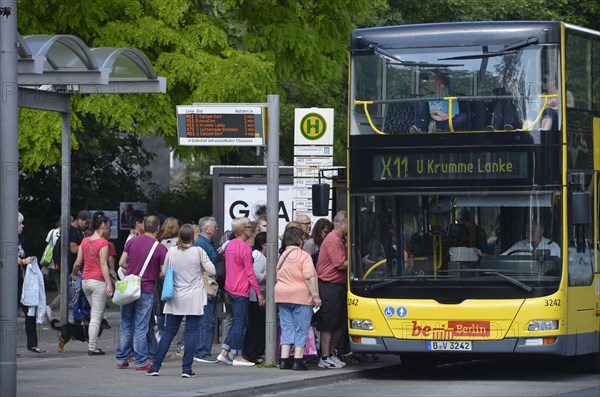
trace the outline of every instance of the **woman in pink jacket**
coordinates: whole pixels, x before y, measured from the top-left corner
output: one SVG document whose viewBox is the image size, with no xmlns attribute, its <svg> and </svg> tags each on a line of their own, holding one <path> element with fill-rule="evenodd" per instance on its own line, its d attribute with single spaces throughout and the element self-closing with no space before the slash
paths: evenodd
<svg viewBox="0 0 600 397">
<path fill-rule="evenodd" d="M 233 323 L 222 345 L 221 353 L 217 356 L 217 360 L 227 365 L 244 366 L 251 366 L 256 365 L 243 358 L 242 352 L 248 320 L 249 297 L 250 287 L 256 292 L 260 306 L 264 305 L 265 301 L 254 273 L 253 265 L 252 250 L 247 241 L 253 234 L 253 229 L 248 218 L 237 218 L 232 221 L 232 230 L 236 237 L 228 243 L 224 253 L 226 268 L 225 290 L 231 303 L 233 318 Z"/>
</svg>

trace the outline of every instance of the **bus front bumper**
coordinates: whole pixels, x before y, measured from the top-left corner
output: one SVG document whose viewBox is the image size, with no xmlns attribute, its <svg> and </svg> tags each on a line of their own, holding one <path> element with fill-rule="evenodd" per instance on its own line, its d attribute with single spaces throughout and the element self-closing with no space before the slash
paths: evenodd
<svg viewBox="0 0 600 397">
<path fill-rule="evenodd" d="M 465 351 L 432 351 L 428 347 L 428 341 L 424 340 L 403 340 L 390 337 L 362 336 L 351 336 L 350 341 L 351 351 L 355 353 L 414 353 L 419 352 L 451 354 L 480 354 L 485 353 L 496 354 L 526 354 L 566 355 L 566 344 L 567 338 L 563 336 L 548 338 L 508 338 L 500 340 L 475 340 L 471 341 L 471 350 Z M 360 343 L 355 342 L 360 340 Z"/>
</svg>

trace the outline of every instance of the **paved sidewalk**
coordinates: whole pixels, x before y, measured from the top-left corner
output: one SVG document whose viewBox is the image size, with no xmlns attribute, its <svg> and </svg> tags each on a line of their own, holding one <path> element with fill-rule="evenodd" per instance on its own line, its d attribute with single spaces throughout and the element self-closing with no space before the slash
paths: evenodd
<svg viewBox="0 0 600 397">
<path fill-rule="evenodd" d="M 58 354 L 57 331 L 51 329 L 48 324 L 38 325 L 39 344 L 47 353 L 37 354 L 26 350 L 23 318 L 18 318 L 19 334 L 16 352 L 21 355 L 17 360 L 17 395 L 22 396 L 240 396 L 257 395 L 295 387 L 310 386 L 377 373 L 400 364 L 397 356 L 383 356 L 375 363 L 348 364 L 344 369 L 331 370 L 318 368 L 316 362 L 308 362 L 309 371 L 283 371 L 276 368 L 244 367 L 227 366 L 220 363 L 212 364 L 194 363 L 193 369 L 197 376 L 191 379 L 181 379 L 181 357 L 175 356 L 175 347 L 171 349 L 171 358 L 164 362 L 158 377 L 147 377 L 143 371 L 135 371 L 132 365 L 129 369 L 116 369 L 114 355 L 118 338 L 119 311 L 113 306 L 105 314 L 112 328 L 104 331 L 97 345 L 108 353 L 104 356 L 87 356 L 87 343 L 71 340 L 65 347 L 66 353 Z M 214 345 L 212 350 L 218 353 L 218 346 Z"/>
</svg>

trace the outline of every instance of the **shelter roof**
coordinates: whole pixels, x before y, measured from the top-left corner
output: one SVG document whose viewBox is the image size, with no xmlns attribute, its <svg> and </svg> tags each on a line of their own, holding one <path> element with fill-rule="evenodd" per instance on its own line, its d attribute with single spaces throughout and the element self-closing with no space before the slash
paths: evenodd
<svg viewBox="0 0 600 397">
<path fill-rule="evenodd" d="M 18 70 L 18 83 L 19 87 L 64 93 L 166 93 L 166 78 L 157 76 L 147 56 L 140 49 L 106 47 L 90 48 L 78 37 L 71 35 L 48 35 L 44 34 L 24 36 L 17 34 Z"/>
</svg>

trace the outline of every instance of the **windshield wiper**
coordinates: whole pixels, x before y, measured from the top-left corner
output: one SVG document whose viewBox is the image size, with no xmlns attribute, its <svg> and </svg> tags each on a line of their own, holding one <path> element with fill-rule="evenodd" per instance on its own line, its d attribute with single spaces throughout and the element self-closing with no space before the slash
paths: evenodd
<svg viewBox="0 0 600 397">
<path fill-rule="evenodd" d="M 490 52 L 479 54 L 468 55 L 452 57 L 444 58 L 440 58 L 437 60 L 459 60 L 474 59 L 487 58 L 516 53 L 516 50 L 538 43 L 538 38 L 532 37 L 525 40 L 520 41 L 516 43 L 506 46 L 503 50 L 494 52 Z"/>
<path fill-rule="evenodd" d="M 464 66 L 464 64 L 436 64 L 424 62 L 405 61 L 389 52 L 381 49 L 376 43 L 369 44 L 369 48 L 375 52 L 386 57 L 397 61 L 400 65 L 405 66 L 431 67 L 453 67 Z"/>
<path fill-rule="evenodd" d="M 401 276 L 388 280 L 371 285 L 366 286 L 365 289 L 367 291 L 371 291 L 379 289 L 399 282 L 399 281 L 403 281 L 411 279 L 426 280 L 431 279 L 448 278 L 448 276 L 444 276 L 436 275 L 438 276 L 430 275 L 411 275 L 409 276 Z"/>
<path fill-rule="evenodd" d="M 483 274 L 493 275 L 497 276 L 511 283 L 516 286 L 517 286 L 528 292 L 529 292 L 533 291 L 533 287 L 532 287 L 504 274 L 495 271 L 489 272 L 491 271 L 484 271 Z"/>
</svg>

